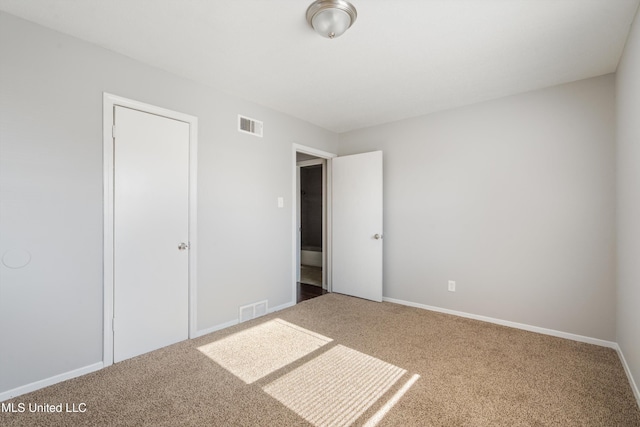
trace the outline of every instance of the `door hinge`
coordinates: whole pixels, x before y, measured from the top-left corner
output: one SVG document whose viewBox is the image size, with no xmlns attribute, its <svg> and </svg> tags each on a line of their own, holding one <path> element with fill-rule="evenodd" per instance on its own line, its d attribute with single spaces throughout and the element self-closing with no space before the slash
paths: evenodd
<svg viewBox="0 0 640 427">
<path fill-rule="evenodd" d="M 116 138 L 116 134 L 117 134 L 116 130 L 116 126 L 114 124 L 112 127 L 112 138 Z"/>
</svg>

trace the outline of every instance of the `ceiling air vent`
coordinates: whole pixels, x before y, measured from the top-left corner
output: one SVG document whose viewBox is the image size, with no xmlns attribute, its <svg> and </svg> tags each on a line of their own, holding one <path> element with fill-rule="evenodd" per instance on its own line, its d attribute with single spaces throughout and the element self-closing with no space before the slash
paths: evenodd
<svg viewBox="0 0 640 427">
<path fill-rule="evenodd" d="M 241 132 L 250 134 L 255 136 L 262 137 L 263 135 L 263 122 L 239 115 L 238 116 L 238 130 Z"/>
</svg>

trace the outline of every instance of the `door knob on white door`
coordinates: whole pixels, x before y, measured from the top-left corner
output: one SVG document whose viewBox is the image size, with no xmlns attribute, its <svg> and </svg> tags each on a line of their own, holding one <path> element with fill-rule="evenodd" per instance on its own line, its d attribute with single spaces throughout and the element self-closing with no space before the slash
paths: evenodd
<svg viewBox="0 0 640 427">
<path fill-rule="evenodd" d="M 189 248 L 189 245 L 186 243 L 183 242 L 179 244 L 178 247 L 179 250 L 185 250 Z"/>
<path fill-rule="evenodd" d="M 377 241 L 378 240 L 382 239 L 382 235 L 380 234 L 375 234 L 374 237 Z"/>
</svg>

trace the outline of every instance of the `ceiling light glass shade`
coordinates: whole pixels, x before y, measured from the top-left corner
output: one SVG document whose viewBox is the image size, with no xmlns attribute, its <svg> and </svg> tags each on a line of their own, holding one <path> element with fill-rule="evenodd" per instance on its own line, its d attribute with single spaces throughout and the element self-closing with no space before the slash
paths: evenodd
<svg viewBox="0 0 640 427">
<path fill-rule="evenodd" d="M 311 4 L 307 10 L 306 17 L 308 22 L 317 33 L 324 37 L 332 39 L 340 36 L 354 23 L 357 17 L 357 12 L 354 6 L 348 2 L 343 0 L 317 0 Z"/>
</svg>

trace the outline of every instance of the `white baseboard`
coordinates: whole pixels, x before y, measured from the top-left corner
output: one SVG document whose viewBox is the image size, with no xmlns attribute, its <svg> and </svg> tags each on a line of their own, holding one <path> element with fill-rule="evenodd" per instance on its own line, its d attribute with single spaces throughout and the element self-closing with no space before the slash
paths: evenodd
<svg viewBox="0 0 640 427">
<path fill-rule="evenodd" d="M 268 309 L 268 313 L 272 313 L 275 312 L 280 311 L 293 306 L 297 304 L 293 301 L 271 308 Z"/>
<path fill-rule="evenodd" d="M 37 381 L 0 393 L 0 401 L 4 401 L 51 385 L 70 379 L 84 375 L 99 370 L 103 368 L 103 361 L 90 365 L 44 379 Z"/>
<path fill-rule="evenodd" d="M 239 319 L 235 319 L 221 324 L 216 325 L 212 327 L 196 331 L 192 338 L 196 338 L 230 327 L 239 324 Z M 271 313 L 276 312 L 293 306 L 296 304 L 293 302 L 290 302 L 268 309 L 267 313 Z"/>
<path fill-rule="evenodd" d="M 208 328 L 201 330 L 196 331 L 194 337 L 192 338 L 196 338 L 230 327 L 236 325 L 240 322 L 236 319 L 231 321 L 227 322 Z"/>
<path fill-rule="evenodd" d="M 383 301 L 409 306 L 452 315 L 501 325 L 528 331 L 567 339 L 575 341 L 587 343 L 614 349 L 618 348 L 617 343 L 590 337 L 564 332 L 535 326 L 478 315 L 437 307 L 401 300 L 391 298 L 383 297 Z"/>
<path fill-rule="evenodd" d="M 635 397 L 639 408 L 640 408 L 640 391 L 633 377 L 630 369 L 622 352 L 622 349 L 616 343 L 616 349 L 622 364 Z"/>
</svg>

